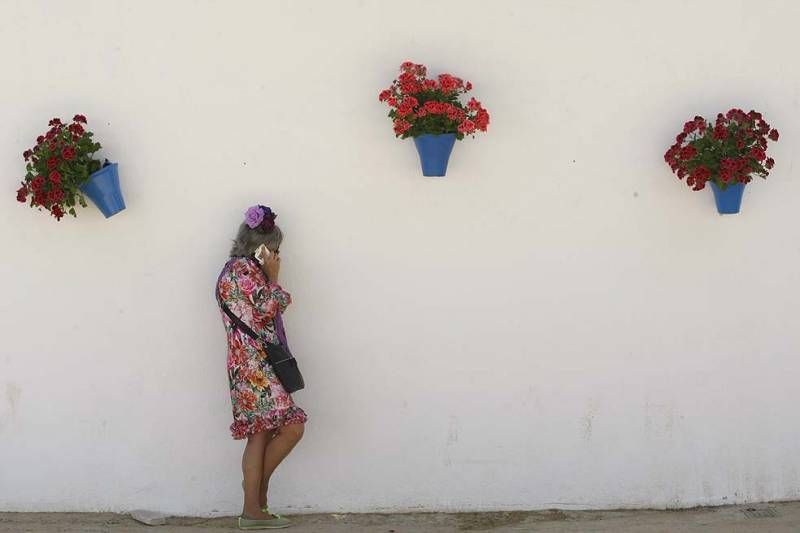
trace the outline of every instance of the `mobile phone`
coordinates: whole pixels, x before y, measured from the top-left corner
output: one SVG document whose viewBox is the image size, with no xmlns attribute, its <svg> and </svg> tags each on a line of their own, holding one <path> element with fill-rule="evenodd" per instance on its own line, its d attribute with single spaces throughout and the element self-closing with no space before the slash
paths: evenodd
<svg viewBox="0 0 800 533">
<path fill-rule="evenodd" d="M 270 250 L 263 244 L 256 249 L 255 256 L 256 260 L 262 265 L 264 264 L 266 260 L 271 254 Z"/>
</svg>

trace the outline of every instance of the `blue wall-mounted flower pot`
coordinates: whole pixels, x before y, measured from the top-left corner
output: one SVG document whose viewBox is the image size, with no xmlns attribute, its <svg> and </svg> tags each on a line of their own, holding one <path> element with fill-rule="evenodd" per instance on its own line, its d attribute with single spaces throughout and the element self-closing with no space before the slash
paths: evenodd
<svg viewBox="0 0 800 533">
<path fill-rule="evenodd" d="M 713 181 L 709 181 L 714 194 L 717 208 L 719 214 L 734 214 L 739 213 L 743 195 L 745 184 L 741 183 L 736 183 L 730 184 L 723 190 Z"/>
<path fill-rule="evenodd" d="M 81 191 L 92 200 L 101 211 L 106 218 L 108 218 L 125 209 L 125 203 L 121 191 L 119 182 L 118 163 L 112 163 L 91 174 L 88 181 L 80 186 Z"/>
<path fill-rule="evenodd" d="M 455 133 L 439 134 L 440 135 L 426 134 L 414 138 L 414 142 L 418 152 L 424 176 L 435 177 L 440 177 L 445 176 L 450 155 L 452 151 L 456 138 Z"/>
</svg>

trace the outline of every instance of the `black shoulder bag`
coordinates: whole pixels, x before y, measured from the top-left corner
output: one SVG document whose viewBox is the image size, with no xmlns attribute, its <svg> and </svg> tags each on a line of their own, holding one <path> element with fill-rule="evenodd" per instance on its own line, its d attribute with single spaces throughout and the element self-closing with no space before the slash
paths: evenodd
<svg viewBox="0 0 800 533">
<path fill-rule="evenodd" d="M 264 339 L 238 317 L 231 310 L 222 300 L 219 295 L 219 283 L 217 289 L 217 298 L 219 305 L 232 322 L 234 326 L 258 342 L 261 343 L 266 351 L 268 362 L 274 371 L 284 388 L 289 393 L 293 393 L 304 388 L 304 380 L 299 368 L 296 360 L 288 349 L 281 344 L 270 343 Z"/>
</svg>

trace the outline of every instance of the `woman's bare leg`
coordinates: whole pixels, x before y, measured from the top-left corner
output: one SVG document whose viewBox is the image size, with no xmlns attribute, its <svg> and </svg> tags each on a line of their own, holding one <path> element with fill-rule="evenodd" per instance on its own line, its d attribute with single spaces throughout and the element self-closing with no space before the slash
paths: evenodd
<svg viewBox="0 0 800 533">
<path fill-rule="evenodd" d="M 259 498 L 260 508 L 264 509 L 267 505 L 267 498 L 266 494 L 268 486 L 264 479 L 263 475 L 262 475 L 261 482 L 259 490 Z M 272 441 L 277 435 L 278 431 L 276 430 L 266 431 L 267 437 L 265 448 L 265 454 L 267 449 Z M 262 468 L 262 472 L 263 474 L 263 466 Z"/>
<path fill-rule="evenodd" d="M 259 494 L 263 477 L 264 459 L 264 451 L 268 440 L 268 436 L 267 432 L 261 432 L 249 436 L 242 457 L 242 469 L 244 480 L 244 492 L 243 515 L 249 518 L 256 519 L 269 519 L 270 517 L 261 511 L 260 498 Z"/>
<path fill-rule="evenodd" d="M 263 456 L 262 484 L 260 493 L 262 496 L 262 507 L 265 507 L 267 502 L 267 495 L 270 478 L 279 465 L 289 454 L 302 437 L 304 432 L 304 424 L 291 424 L 282 427 L 277 430 L 267 444 Z"/>
</svg>

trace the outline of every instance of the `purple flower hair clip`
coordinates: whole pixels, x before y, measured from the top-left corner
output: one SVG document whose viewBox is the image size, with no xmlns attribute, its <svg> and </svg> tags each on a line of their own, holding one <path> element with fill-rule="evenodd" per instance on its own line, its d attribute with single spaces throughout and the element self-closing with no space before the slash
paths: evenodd
<svg viewBox="0 0 800 533">
<path fill-rule="evenodd" d="M 277 216 L 270 208 L 262 205 L 256 205 L 251 207 L 246 211 L 245 218 L 245 223 L 252 229 L 258 229 L 265 233 L 271 232 L 275 226 L 275 220 Z"/>
</svg>

